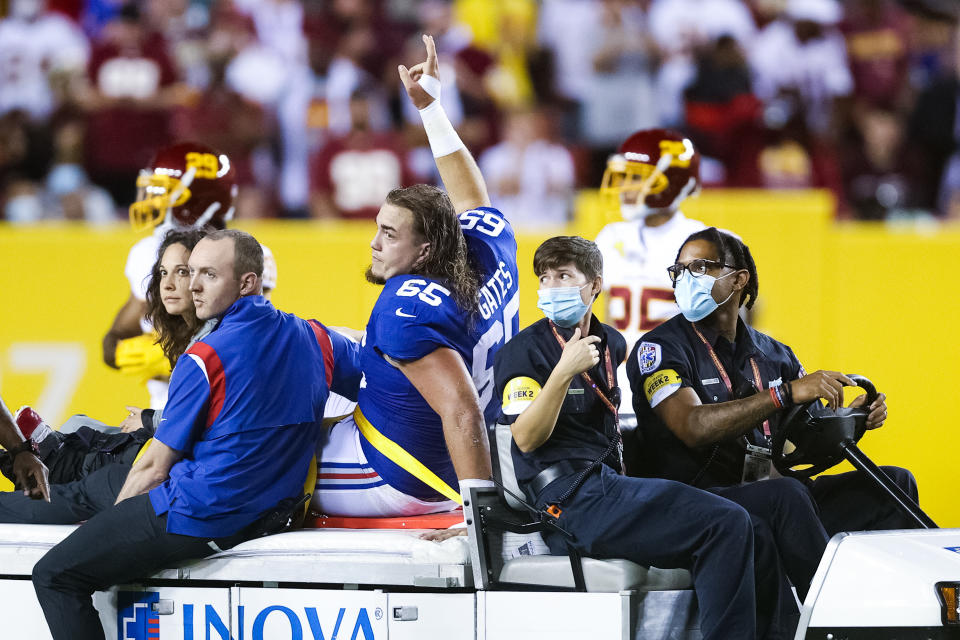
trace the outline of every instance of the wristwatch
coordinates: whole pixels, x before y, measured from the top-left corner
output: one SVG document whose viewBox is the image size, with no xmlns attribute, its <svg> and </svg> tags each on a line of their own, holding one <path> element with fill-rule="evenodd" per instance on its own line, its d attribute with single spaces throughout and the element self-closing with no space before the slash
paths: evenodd
<svg viewBox="0 0 960 640">
<path fill-rule="evenodd" d="M 14 447 L 8 450 L 9 455 L 11 460 L 14 460 L 20 453 L 27 452 L 34 453 L 33 444 L 31 440 L 27 439 Z"/>
</svg>

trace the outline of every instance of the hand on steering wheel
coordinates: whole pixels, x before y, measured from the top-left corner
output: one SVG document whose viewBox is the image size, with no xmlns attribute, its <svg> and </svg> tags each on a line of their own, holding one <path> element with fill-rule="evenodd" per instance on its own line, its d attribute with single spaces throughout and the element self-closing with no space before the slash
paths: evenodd
<svg viewBox="0 0 960 640">
<path fill-rule="evenodd" d="M 888 416 L 885 394 L 879 393 L 874 401 L 864 408 L 870 411 L 866 423 L 866 429 L 870 430 L 882 427 Z M 849 406 L 851 408 L 863 408 L 867 400 L 867 395 L 861 395 L 854 399 Z"/>
<path fill-rule="evenodd" d="M 855 382 L 841 372 L 818 370 L 790 383 L 794 401 L 798 405 L 821 399 L 826 400 L 830 408 L 835 410 L 843 406 L 843 386 L 858 386 Z"/>
<path fill-rule="evenodd" d="M 791 383 L 795 405 L 788 410 L 773 434 L 772 451 L 774 465 L 781 474 L 797 478 L 809 478 L 834 466 L 842 460 L 845 443 L 856 443 L 863 435 L 869 415 L 886 416 L 882 394 L 878 394 L 871 380 L 856 375 L 846 376 L 837 372 L 817 371 Z M 850 407 L 833 406 L 834 402 L 842 403 L 842 387 L 844 383 L 862 388 L 867 392 L 852 403 Z M 830 409 L 820 404 L 820 399 L 826 399 L 831 405 Z M 866 404 L 873 409 L 861 408 Z"/>
</svg>

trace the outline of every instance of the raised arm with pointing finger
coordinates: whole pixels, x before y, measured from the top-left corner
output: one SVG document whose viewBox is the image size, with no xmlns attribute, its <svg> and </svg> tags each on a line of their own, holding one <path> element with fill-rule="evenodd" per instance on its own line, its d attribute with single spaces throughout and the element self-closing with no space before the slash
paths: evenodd
<svg viewBox="0 0 960 640">
<path fill-rule="evenodd" d="M 436 49 L 432 36 L 422 35 L 427 51 L 427 59 L 409 69 L 401 64 L 398 68 L 401 80 L 413 104 L 419 110 L 441 178 L 457 213 L 483 206 L 491 206 L 483 177 L 473 157 L 464 145 L 447 117 L 440 102 L 441 87 Z"/>
<path fill-rule="evenodd" d="M 319 480 L 314 497 L 330 515 L 384 516 L 441 511 L 452 508 L 466 486 L 490 482 L 491 471 L 485 426 L 495 420 L 497 408 L 493 392 L 493 359 L 499 348 L 519 330 L 519 299 L 515 236 L 505 216 L 490 205 L 484 181 L 475 162 L 441 108 L 437 59 L 433 39 L 425 35 L 426 60 L 410 69 L 400 65 L 398 72 L 412 102 L 419 110 L 446 192 L 427 184 L 391 190 L 378 214 L 367 280 L 383 287 L 367 324 L 359 356 L 364 377 L 355 414 L 333 427 L 330 442 L 321 452 Z M 340 443 L 356 452 L 358 442 L 357 467 L 372 470 L 361 488 L 351 484 L 348 495 L 334 476 L 333 465 L 343 464 L 342 458 L 328 458 Z"/>
</svg>

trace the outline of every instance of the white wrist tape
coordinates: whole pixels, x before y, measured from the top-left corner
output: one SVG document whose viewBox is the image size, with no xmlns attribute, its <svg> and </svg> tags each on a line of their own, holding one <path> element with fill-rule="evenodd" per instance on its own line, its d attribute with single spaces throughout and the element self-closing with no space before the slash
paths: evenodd
<svg viewBox="0 0 960 640">
<path fill-rule="evenodd" d="M 438 78 L 427 74 L 422 74 L 418 82 L 424 90 L 429 95 L 439 102 L 441 93 L 441 84 Z"/>
<path fill-rule="evenodd" d="M 464 144 L 450 122 L 439 100 L 434 100 L 431 104 L 419 111 L 434 158 L 446 156 L 465 148 Z"/>
</svg>

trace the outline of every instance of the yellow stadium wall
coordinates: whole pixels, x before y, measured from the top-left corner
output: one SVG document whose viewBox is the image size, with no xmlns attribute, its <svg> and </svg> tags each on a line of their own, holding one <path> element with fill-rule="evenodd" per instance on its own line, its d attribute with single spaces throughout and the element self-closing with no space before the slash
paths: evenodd
<svg viewBox="0 0 960 640">
<path fill-rule="evenodd" d="M 885 428 L 868 434 L 861 445 L 876 462 L 906 466 L 918 476 L 923 505 L 941 525 L 960 526 L 960 515 L 951 489 L 955 464 L 953 425 L 955 397 L 949 367 L 960 363 L 960 345 L 952 336 L 960 305 L 953 279 L 953 262 L 960 253 L 960 229 L 927 230 L 832 222 L 830 197 L 820 192 L 713 192 L 706 192 L 684 208 L 689 216 L 738 232 L 751 247 L 758 266 L 760 291 L 754 324 L 792 347 L 807 369 L 827 368 L 868 375 L 889 396 L 890 418 Z M 101 363 L 100 339 L 129 292 L 122 272 L 127 252 L 138 237 L 123 226 L 102 231 L 69 224 L 28 228 L 0 227 L 0 284 L 7 300 L 0 310 L 0 395 L 14 409 L 21 404 L 36 405 L 50 422 L 57 424 L 73 413 L 85 413 L 111 423 L 120 422 L 126 404 L 145 405 L 148 397 L 143 387 Z M 335 325 L 362 327 L 379 290 L 363 281 L 373 224 L 266 223 L 242 224 L 275 252 L 280 276 L 274 302 L 282 309 Z M 531 265 L 534 248 L 551 233 L 521 235 L 519 257 L 522 286 L 521 323 L 527 325 L 540 317 Z M 566 232 L 594 237 L 607 219 L 597 195 L 587 192 L 578 197 L 576 220 Z"/>
</svg>

